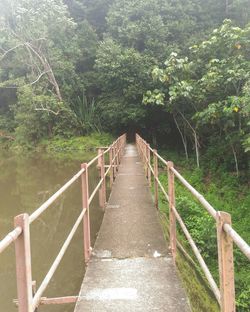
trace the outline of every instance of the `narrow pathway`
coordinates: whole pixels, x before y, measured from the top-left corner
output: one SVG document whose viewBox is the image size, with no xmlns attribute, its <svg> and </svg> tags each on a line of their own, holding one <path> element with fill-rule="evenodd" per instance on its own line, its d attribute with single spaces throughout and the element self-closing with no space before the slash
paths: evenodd
<svg viewBox="0 0 250 312">
<path fill-rule="evenodd" d="M 129 312 L 165 311 L 186 312 L 190 311 L 187 299 L 179 280 L 159 223 L 157 212 L 153 205 L 152 198 L 148 184 L 143 172 L 143 168 L 134 145 L 127 145 L 112 191 L 106 210 L 101 228 L 81 287 L 80 296 L 75 308 L 75 312 Z"/>
</svg>

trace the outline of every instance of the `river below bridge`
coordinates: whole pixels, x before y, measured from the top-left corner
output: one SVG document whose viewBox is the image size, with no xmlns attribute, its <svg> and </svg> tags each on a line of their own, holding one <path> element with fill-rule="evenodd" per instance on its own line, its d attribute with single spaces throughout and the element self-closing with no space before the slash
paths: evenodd
<svg viewBox="0 0 250 312">
<path fill-rule="evenodd" d="M 80 169 L 80 163 L 90 159 L 90 155 L 82 155 L 81 159 L 54 159 L 45 155 L 34 154 L 24 157 L 17 156 L 8 152 L 0 152 L 0 240 L 13 228 L 13 217 L 24 212 L 31 213 L 57 190 Z M 32 275 L 38 286 L 44 278 L 69 232 L 81 211 L 81 185 L 79 180 L 68 189 L 58 200 L 31 225 Z M 84 271 L 82 227 L 80 226 L 58 269 L 43 296 L 54 297 L 73 295 L 78 295 Z M 18 311 L 11 300 L 17 298 L 16 289 L 15 256 L 13 243 L 0 256 L 0 311 L 7 312 Z M 92 243 L 95 238 L 100 226 L 103 214 L 98 205 L 98 199 L 94 198 L 91 208 L 91 229 Z M 53 306 L 40 306 L 38 311 L 57 312 L 73 312 L 73 304 Z M 90 192 L 97 183 L 97 172 L 94 164 L 89 172 Z"/>
</svg>

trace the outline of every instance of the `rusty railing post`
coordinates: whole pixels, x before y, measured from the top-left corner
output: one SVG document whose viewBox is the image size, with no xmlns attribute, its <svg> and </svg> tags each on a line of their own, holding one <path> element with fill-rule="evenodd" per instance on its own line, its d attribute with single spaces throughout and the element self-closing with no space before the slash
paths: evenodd
<svg viewBox="0 0 250 312">
<path fill-rule="evenodd" d="M 119 164 L 118 149 L 118 142 L 116 142 L 115 145 L 115 156 L 116 154 L 115 158 L 116 162 L 115 160 L 116 168 L 116 173 L 118 170 Z"/>
<path fill-rule="evenodd" d="M 147 166 L 148 170 L 147 168 L 148 172 L 147 175 L 148 179 L 149 187 L 151 187 L 151 171 L 150 167 L 151 163 L 151 155 L 150 146 L 151 145 L 147 144 L 147 157 L 148 161 Z"/>
<path fill-rule="evenodd" d="M 84 253 L 85 263 L 88 263 L 91 253 L 91 245 L 90 230 L 90 226 L 89 205 L 89 201 L 88 203 L 89 196 L 88 175 L 88 168 L 87 163 L 84 163 L 80 165 L 82 169 L 85 169 L 81 176 L 82 184 L 82 209 L 86 209 L 86 211 L 83 217 L 83 223 L 84 243 Z"/>
<path fill-rule="evenodd" d="M 111 149 L 112 149 L 113 164 L 112 170 L 113 172 L 113 177 L 115 180 L 116 176 L 116 166 L 115 151 L 115 146 L 114 143 Z"/>
<path fill-rule="evenodd" d="M 231 225 L 231 215 L 225 212 L 218 211 L 216 215 L 217 223 L 217 237 L 218 253 L 219 267 L 220 283 L 221 305 L 221 312 L 236 312 L 235 301 L 235 295 L 234 274 L 234 270 L 233 247 L 233 241 L 231 237 L 224 231 L 223 226 L 226 223 Z"/>
<path fill-rule="evenodd" d="M 105 162 L 103 150 L 100 147 L 98 150 L 98 155 L 100 155 L 100 157 L 98 159 L 98 165 L 100 172 L 100 179 L 103 179 L 103 181 L 99 190 L 99 203 L 101 208 L 104 209 L 105 209 L 106 201 L 106 187 L 105 170 Z"/>
<path fill-rule="evenodd" d="M 169 206 L 169 219 L 170 239 L 170 247 L 172 254 L 174 262 L 175 262 L 176 254 L 176 218 L 173 209 L 174 206 L 175 208 L 175 191 L 174 178 L 174 174 L 171 169 L 171 168 L 175 167 L 174 166 L 173 162 L 169 161 L 167 167 L 168 171 L 168 186 Z"/>
<path fill-rule="evenodd" d="M 154 196 L 155 208 L 158 209 L 158 180 L 157 182 L 158 176 L 158 162 L 157 151 L 155 148 L 153 153 L 154 161 Z"/>
<path fill-rule="evenodd" d="M 118 142 L 118 162 L 120 165 L 121 159 L 121 141 L 119 137 Z"/>
<path fill-rule="evenodd" d="M 143 162 L 145 174 L 146 178 L 147 176 L 147 169 L 146 156 L 147 158 L 146 153 L 146 145 L 144 141 L 143 142 Z"/>
<path fill-rule="evenodd" d="M 33 312 L 32 307 L 32 302 L 33 298 L 32 293 L 32 282 L 31 261 L 30 238 L 29 217 L 27 213 L 16 216 L 14 219 L 14 224 L 16 228 L 18 226 L 22 228 L 22 232 L 15 242 L 16 266 L 17 289 L 18 297 L 18 312 Z"/>
<path fill-rule="evenodd" d="M 109 156 L 110 172 L 110 188 L 112 187 L 114 179 L 113 163 L 113 148 L 111 145 L 109 152 Z"/>
<path fill-rule="evenodd" d="M 33 298 L 36 292 L 36 281 L 32 281 L 32 294 Z M 38 312 L 38 307 L 36 307 L 34 311 L 34 312 Z"/>
<path fill-rule="evenodd" d="M 125 152 L 125 148 L 127 139 L 127 135 L 125 133 L 124 135 L 122 145 L 122 156 L 124 156 Z"/>
</svg>

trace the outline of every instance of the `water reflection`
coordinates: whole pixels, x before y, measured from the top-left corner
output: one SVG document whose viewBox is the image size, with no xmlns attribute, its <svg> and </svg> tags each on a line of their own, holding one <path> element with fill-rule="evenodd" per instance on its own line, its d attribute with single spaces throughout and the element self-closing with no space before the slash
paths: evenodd
<svg viewBox="0 0 250 312">
<path fill-rule="evenodd" d="M 61 186 L 79 170 L 81 160 L 64 159 L 56 160 L 38 154 L 25 157 L 17 157 L 8 153 L 0 153 L 0 239 L 13 228 L 13 217 L 24 212 L 31 213 Z M 31 225 L 32 267 L 33 280 L 39 285 L 47 272 L 81 211 L 81 186 L 79 180 L 43 214 Z M 77 295 L 79 290 L 84 272 L 83 245 L 83 235 L 81 224 L 67 252 L 44 295 L 50 297 Z M 14 249 L 11 245 L 7 250 L 0 255 L 0 303 L 1 311 L 12 312 L 17 311 L 11 300 L 16 297 L 15 264 Z M 91 237 L 93 242 L 99 229 L 103 214 L 98 205 L 96 197 L 91 207 Z M 73 312 L 73 305 L 47 306 L 39 307 L 39 311 L 56 312 Z M 89 172 L 90 184 L 90 192 L 97 183 L 97 169 L 93 167 Z M 89 160 L 89 156 L 81 161 Z"/>
</svg>

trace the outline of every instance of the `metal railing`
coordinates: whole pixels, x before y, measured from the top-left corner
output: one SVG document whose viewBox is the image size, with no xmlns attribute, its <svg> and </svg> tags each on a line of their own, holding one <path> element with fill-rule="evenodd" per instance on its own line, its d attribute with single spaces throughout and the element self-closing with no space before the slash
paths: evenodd
<svg viewBox="0 0 250 312">
<path fill-rule="evenodd" d="M 14 222 L 15 228 L 0 241 L 0 254 L 13 242 L 15 243 L 16 266 L 17 288 L 18 299 L 13 301 L 18 305 L 18 312 L 35 312 L 40 304 L 59 304 L 76 302 L 79 296 L 73 296 L 53 298 L 42 297 L 43 294 L 61 261 L 79 225 L 83 222 L 84 257 L 87 264 L 91 255 L 90 225 L 89 206 L 98 190 L 99 192 L 99 204 L 104 210 L 106 203 L 106 177 L 109 174 L 111 188 L 117 173 L 126 142 L 126 133 L 117 139 L 113 144 L 108 147 L 104 147 L 98 148 L 98 155 L 89 162 L 81 164 L 81 170 L 78 172 L 64 185 L 44 203 L 30 215 L 26 213 L 19 215 L 14 218 Z M 31 246 L 30 239 L 30 225 L 59 197 L 81 176 L 82 187 L 82 210 L 74 225 L 45 277 L 38 288 L 34 293 L 34 283 L 32 279 Z M 88 168 L 96 162 L 99 172 L 100 180 L 90 196 L 89 191 Z M 105 166 L 105 155 L 108 154 L 109 163 Z"/>
<path fill-rule="evenodd" d="M 176 235 L 176 220 L 177 220 L 192 249 L 219 304 L 222 312 L 233 312 L 236 310 L 235 305 L 235 286 L 233 250 L 233 244 L 234 242 L 245 256 L 250 260 L 250 247 L 232 227 L 230 214 L 222 211 L 216 211 L 208 201 L 194 188 L 190 185 L 174 167 L 173 162 L 164 160 L 157 152 L 157 150 L 151 148 L 150 145 L 136 133 L 136 142 L 138 150 L 145 168 L 145 174 L 151 187 L 151 175 L 153 175 L 154 185 L 154 196 L 155 206 L 158 210 L 159 187 L 169 204 L 169 228 L 170 248 L 175 262 L 178 241 Z M 220 287 L 218 287 L 213 277 L 200 252 L 176 208 L 175 199 L 175 177 L 183 184 L 202 205 L 213 218 L 216 222 L 217 234 L 218 260 L 219 268 L 219 275 Z M 167 169 L 168 175 L 168 190 L 167 192 L 159 179 L 158 168 L 158 161 L 161 161 Z M 151 163 L 153 161 L 153 167 Z"/>
</svg>

